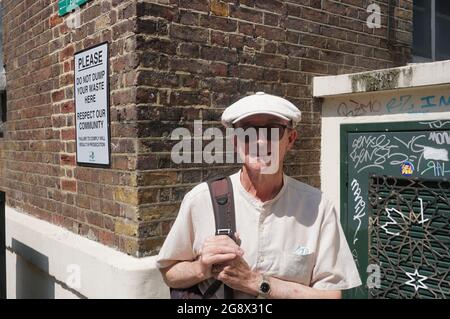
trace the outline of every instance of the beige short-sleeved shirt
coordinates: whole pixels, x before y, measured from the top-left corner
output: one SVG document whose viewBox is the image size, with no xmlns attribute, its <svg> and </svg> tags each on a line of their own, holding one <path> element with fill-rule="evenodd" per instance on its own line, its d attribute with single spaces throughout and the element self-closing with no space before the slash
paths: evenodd
<svg viewBox="0 0 450 319">
<path fill-rule="evenodd" d="M 236 227 L 241 239 L 241 246 L 244 251 L 244 258 L 251 268 L 278 278 L 325 290 L 340 290 L 352 288 L 361 285 L 361 281 L 334 207 L 319 190 L 298 181 L 286 175 L 283 176 L 283 186 L 279 193 L 270 201 L 262 202 L 247 192 L 240 183 L 240 171 L 230 176 L 232 182 L 235 202 Z M 182 202 L 177 218 L 160 251 L 157 261 L 158 268 L 165 268 L 179 261 L 188 261 L 196 259 L 205 239 L 215 234 L 215 225 L 212 205 L 207 183 L 201 183 L 188 192 Z M 215 279 L 211 279 L 198 285 L 203 293 Z M 251 296 L 235 291 L 235 298 L 250 298 Z M 217 298 L 223 298 L 223 287 L 215 294 Z"/>
</svg>

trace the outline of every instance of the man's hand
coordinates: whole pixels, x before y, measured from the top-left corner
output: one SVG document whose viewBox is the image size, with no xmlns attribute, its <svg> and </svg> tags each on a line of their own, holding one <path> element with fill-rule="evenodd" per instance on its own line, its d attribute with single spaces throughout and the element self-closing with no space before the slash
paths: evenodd
<svg viewBox="0 0 450 319">
<path fill-rule="evenodd" d="M 227 285 L 235 290 L 241 291 L 250 295 L 257 296 L 259 291 L 259 286 L 262 280 L 262 275 L 257 272 L 252 271 L 248 264 L 242 257 L 244 252 L 232 239 L 227 236 L 212 236 L 206 240 L 200 253 L 200 257 L 194 261 L 181 261 L 171 266 L 161 270 L 164 279 L 168 286 L 174 288 L 185 288 L 190 287 L 206 279 L 213 277 L 223 282 Z M 336 290 L 328 291 L 309 287 L 298 283 L 281 280 L 281 279 L 271 276 L 270 278 L 271 292 L 269 298 L 341 298 L 341 292 Z M 236 234 L 237 241 L 239 242 L 239 235 Z"/>
<path fill-rule="evenodd" d="M 211 269 L 213 265 L 219 265 L 230 261 L 238 257 L 240 258 L 244 252 L 230 237 L 223 235 L 213 236 L 206 239 L 201 250 L 199 260 L 200 270 L 203 275 L 204 279 L 208 279 L 212 277 Z"/>
<path fill-rule="evenodd" d="M 235 290 L 241 291 L 250 295 L 257 296 L 259 291 L 259 286 L 262 280 L 262 275 L 251 270 L 248 264 L 241 256 L 237 256 L 232 260 L 226 263 L 220 267 L 214 267 L 213 272 L 214 277 Z"/>
</svg>

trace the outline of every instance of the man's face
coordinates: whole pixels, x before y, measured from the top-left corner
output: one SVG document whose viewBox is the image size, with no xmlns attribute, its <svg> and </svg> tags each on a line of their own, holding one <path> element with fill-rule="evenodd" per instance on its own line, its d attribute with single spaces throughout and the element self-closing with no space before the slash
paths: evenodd
<svg viewBox="0 0 450 319">
<path fill-rule="evenodd" d="M 273 174 L 279 171 L 281 165 L 288 150 L 291 149 L 297 137 L 297 130 L 290 128 L 289 122 L 273 115 L 259 114 L 245 118 L 234 125 L 236 132 L 235 144 L 239 155 L 248 169 L 259 172 L 262 174 Z"/>
</svg>

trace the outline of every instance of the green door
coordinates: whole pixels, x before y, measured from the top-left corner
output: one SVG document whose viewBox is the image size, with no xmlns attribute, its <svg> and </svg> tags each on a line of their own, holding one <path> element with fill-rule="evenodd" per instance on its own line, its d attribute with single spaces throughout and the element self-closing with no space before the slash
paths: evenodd
<svg viewBox="0 0 450 319">
<path fill-rule="evenodd" d="M 450 174 L 450 121 L 445 121 L 418 123 L 388 123 L 341 126 L 341 220 L 351 249 L 359 270 L 364 286 L 346 292 L 345 296 L 351 298 L 450 298 L 450 185 L 448 181 Z"/>
</svg>

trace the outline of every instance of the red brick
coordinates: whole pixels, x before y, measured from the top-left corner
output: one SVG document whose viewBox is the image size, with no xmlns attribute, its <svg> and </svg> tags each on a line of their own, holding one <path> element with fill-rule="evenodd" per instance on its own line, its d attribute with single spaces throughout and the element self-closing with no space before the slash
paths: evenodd
<svg viewBox="0 0 450 319">
<path fill-rule="evenodd" d="M 57 14 L 55 14 L 50 17 L 50 27 L 52 28 L 62 23 L 63 21 L 63 19 Z"/>
<path fill-rule="evenodd" d="M 75 138 L 75 128 L 71 128 L 67 129 L 62 129 L 61 132 L 61 139 L 64 140 L 74 140 Z"/>
<path fill-rule="evenodd" d="M 205 43 L 207 41 L 209 34 L 207 30 L 200 28 L 195 28 L 182 25 L 180 25 L 172 24 L 170 28 L 170 34 L 173 38 L 183 40 L 197 42 Z"/>
<path fill-rule="evenodd" d="M 77 184 L 76 180 L 72 180 L 62 179 L 61 182 L 61 188 L 63 191 L 72 192 L 76 193 L 77 191 Z"/>
<path fill-rule="evenodd" d="M 210 9 L 213 14 L 217 16 L 228 17 L 229 15 L 229 6 L 226 2 L 218 0 L 210 0 Z"/>
<path fill-rule="evenodd" d="M 52 100 L 54 103 L 57 102 L 61 101 L 65 99 L 65 90 L 59 90 L 52 93 Z"/>
<path fill-rule="evenodd" d="M 75 52 L 75 49 L 73 45 L 69 45 L 69 46 L 63 49 L 60 53 L 60 61 L 63 61 L 67 59 L 72 59 Z"/>
<path fill-rule="evenodd" d="M 99 230 L 99 242 L 110 247 L 118 247 L 119 242 L 119 238 L 118 236 L 114 234 L 114 232 L 103 230 Z"/>
<path fill-rule="evenodd" d="M 60 158 L 61 164 L 61 165 L 65 165 L 74 166 L 76 165 L 76 160 L 75 155 L 61 154 Z"/>
<path fill-rule="evenodd" d="M 208 0 L 179 0 L 179 3 L 180 7 L 190 9 L 206 12 L 209 12 L 209 8 L 210 9 Z"/>
<path fill-rule="evenodd" d="M 61 108 L 61 112 L 64 113 L 73 113 L 74 111 L 74 103 L 73 101 L 69 101 L 62 104 Z"/>
</svg>

